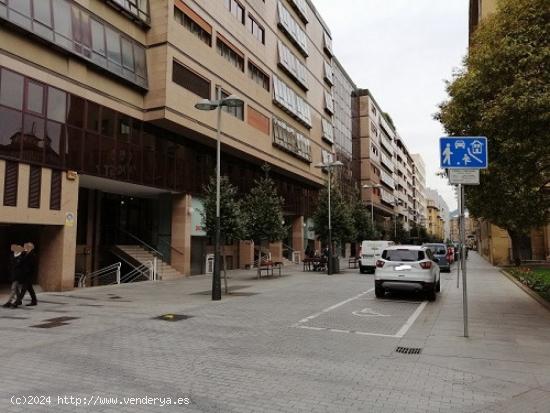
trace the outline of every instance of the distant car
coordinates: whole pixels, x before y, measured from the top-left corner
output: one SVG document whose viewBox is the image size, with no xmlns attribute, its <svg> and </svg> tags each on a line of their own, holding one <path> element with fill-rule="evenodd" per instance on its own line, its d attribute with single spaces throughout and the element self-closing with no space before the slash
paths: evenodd
<svg viewBox="0 0 550 413">
<path fill-rule="evenodd" d="M 447 246 L 442 243 L 426 243 L 422 246 L 424 246 L 430 249 L 434 257 L 438 260 L 437 262 L 439 266 L 441 271 L 446 272 L 451 272 L 451 266 L 448 258 L 447 251 Z"/>
<path fill-rule="evenodd" d="M 368 273 L 374 273 L 376 269 L 376 260 L 381 257 L 382 252 L 385 248 L 394 244 L 394 241 L 380 240 L 364 240 L 361 244 L 361 248 L 359 266 L 359 270 L 361 274 Z"/>
<path fill-rule="evenodd" d="M 423 246 L 416 246 L 400 245 L 386 248 L 383 252 L 381 258 L 376 262 L 375 283 L 375 294 L 378 299 L 384 297 L 386 291 L 402 289 L 425 292 L 429 301 L 434 301 L 436 298 L 436 293 L 440 291 L 440 270 L 430 249 Z"/>
</svg>

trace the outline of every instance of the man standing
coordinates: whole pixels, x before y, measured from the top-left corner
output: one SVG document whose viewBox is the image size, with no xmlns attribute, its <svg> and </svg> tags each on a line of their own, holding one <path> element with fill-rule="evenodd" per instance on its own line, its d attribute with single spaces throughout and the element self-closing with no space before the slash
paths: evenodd
<svg viewBox="0 0 550 413">
<path fill-rule="evenodd" d="M 37 306 L 37 299 L 32 284 L 36 276 L 38 266 L 36 253 L 34 249 L 34 244 L 30 242 L 24 243 L 24 253 L 22 262 L 23 262 L 22 268 L 21 287 L 15 306 L 22 304 L 22 300 L 26 292 L 28 291 L 31 297 L 31 302 L 27 306 Z"/>
<path fill-rule="evenodd" d="M 22 255 L 23 247 L 16 244 L 12 244 L 11 247 L 12 254 L 10 255 L 9 272 L 10 280 L 11 282 L 10 295 L 7 302 L 2 307 L 8 308 L 13 307 L 17 307 L 20 286 L 19 281 L 23 269 L 22 266 Z"/>
</svg>

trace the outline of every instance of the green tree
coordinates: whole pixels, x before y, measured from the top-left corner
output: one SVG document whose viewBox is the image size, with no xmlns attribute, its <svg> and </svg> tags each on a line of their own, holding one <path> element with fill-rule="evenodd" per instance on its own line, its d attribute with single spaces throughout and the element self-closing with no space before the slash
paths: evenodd
<svg viewBox="0 0 550 413">
<path fill-rule="evenodd" d="M 245 220 L 245 233 L 247 238 L 255 241 L 260 247 L 260 256 L 262 245 L 268 242 L 280 241 L 286 236 L 288 228 L 285 226 L 283 213 L 284 199 L 277 192 L 274 182 L 269 176 L 269 167 L 265 164 L 262 169 L 265 171 L 265 177 L 255 180 L 254 186 L 246 196 L 243 205 L 243 209 Z"/>
<path fill-rule="evenodd" d="M 372 219 L 371 210 L 362 201 L 359 193 L 351 199 L 352 211 L 352 216 L 355 232 L 355 241 L 360 242 L 364 240 L 373 240 L 378 239 L 379 235 L 376 230 L 372 225 Z"/>
<path fill-rule="evenodd" d="M 227 176 L 221 176 L 220 183 L 220 234 L 223 241 L 241 240 L 244 234 L 243 219 L 241 208 L 241 204 L 238 198 L 238 191 L 236 187 L 231 184 Z M 216 176 L 210 178 L 209 183 L 203 187 L 204 205 L 204 209 L 201 213 L 202 219 L 202 225 L 208 236 L 214 239 L 216 232 Z"/>
<path fill-rule="evenodd" d="M 331 215 L 332 237 L 333 243 L 341 244 L 347 242 L 351 242 L 356 240 L 356 231 L 349 201 L 343 197 L 341 191 L 336 187 L 331 190 Z M 317 208 L 313 216 L 314 229 L 322 241 L 327 242 L 329 233 L 328 228 L 328 190 L 325 188 L 320 191 Z"/>
<path fill-rule="evenodd" d="M 238 198 L 238 191 L 236 187 L 231 184 L 227 176 L 220 176 L 220 241 L 222 245 L 233 240 L 242 239 L 244 234 L 243 219 L 241 209 L 241 204 Z M 202 225 L 209 237 L 214 239 L 216 235 L 216 176 L 210 178 L 208 185 L 203 186 L 204 208 L 201 212 L 202 220 Z M 226 265 L 225 259 L 223 260 L 224 280 L 226 295 L 228 292 Z"/>
<path fill-rule="evenodd" d="M 436 118 L 440 120 L 449 136 L 487 136 L 489 141 L 489 168 L 481 172 L 481 185 L 466 187 L 466 203 L 470 213 L 479 218 L 484 218 L 506 230 L 512 241 L 513 253 L 516 264 L 520 264 L 519 244 L 522 235 L 528 234 L 531 229 L 548 223 L 550 203 L 549 189 L 550 177 L 550 46 L 548 0 L 501 0 L 497 12 L 483 20 L 473 36 L 469 54 L 462 69 L 447 86 L 449 100 L 441 104 Z"/>
</svg>

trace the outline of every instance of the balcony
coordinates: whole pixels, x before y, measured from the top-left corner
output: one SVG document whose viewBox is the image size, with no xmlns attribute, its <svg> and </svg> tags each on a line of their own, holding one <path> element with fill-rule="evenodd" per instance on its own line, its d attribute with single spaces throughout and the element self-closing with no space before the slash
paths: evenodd
<svg viewBox="0 0 550 413">
<path fill-rule="evenodd" d="M 392 159 L 387 156 L 383 153 L 380 153 L 380 155 L 381 163 L 385 166 L 390 170 L 393 171 L 394 169 L 394 165 Z"/>
<path fill-rule="evenodd" d="M 380 136 L 380 142 L 382 146 L 384 146 L 385 149 L 390 152 L 393 153 L 393 145 L 391 141 L 386 137 L 384 133 L 381 133 Z"/>
<path fill-rule="evenodd" d="M 389 204 L 393 204 L 395 201 L 395 197 L 393 193 L 393 192 L 388 191 L 383 188 L 381 188 L 381 200 Z"/>
<path fill-rule="evenodd" d="M 393 178 L 387 173 L 385 171 L 381 170 L 381 174 L 380 176 L 382 183 L 386 184 L 387 185 L 393 189 L 395 186 L 395 182 Z"/>
</svg>

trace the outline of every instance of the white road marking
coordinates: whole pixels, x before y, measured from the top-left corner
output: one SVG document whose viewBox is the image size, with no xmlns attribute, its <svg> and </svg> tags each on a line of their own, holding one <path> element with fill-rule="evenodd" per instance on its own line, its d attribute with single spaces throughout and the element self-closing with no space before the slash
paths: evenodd
<svg viewBox="0 0 550 413">
<path fill-rule="evenodd" d="M 392 338 L 401 338 L 404 336 L 420 315 L 428 303 L 427 301 L 417 302 L 410 302 L 405 301 L 400 303 L 415 303 L 421 304 L 418 307 L 396 334 L 393 335 L 389 334 L 373 333 L 367 332 L 346 330 L 322 327 L 317 327 L 302 325 L 305 323 L 350 302 L 355 300 L 375 290 L 372 288 L 368 290 L 325 309 L 319 312 L 305 318 L 292 325 L 292 327 L 318 331 L 327 331 L 343 333 L 350 333 L 354 334 Z M 352 314 L 358 316 L 392 316 L 374 312 L 369 307 L 362 310 L 353 312 Z M 399 301 L 395 301 L 396 304 L 401 302 Z"/>
<path fill-rule="evenodd" d="M 425 307 L 426 307 L 428 301 L 424 301 L 415 311 L 409 318 L 407 321 L 396 334 L 396 337 L 403 337 L 412 325 L 422 312 Z"/>
</svg>

